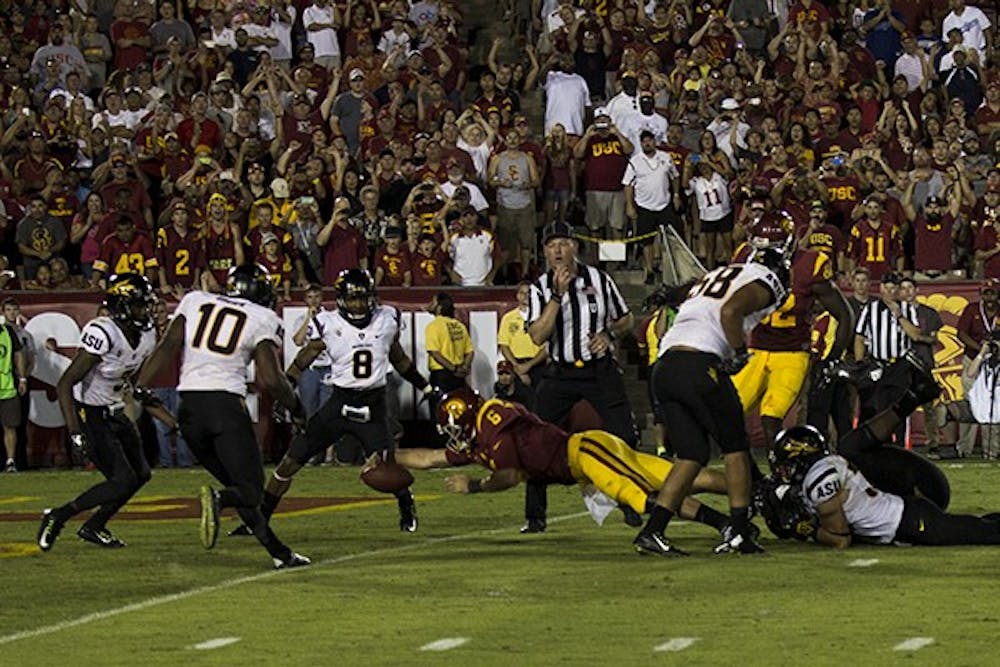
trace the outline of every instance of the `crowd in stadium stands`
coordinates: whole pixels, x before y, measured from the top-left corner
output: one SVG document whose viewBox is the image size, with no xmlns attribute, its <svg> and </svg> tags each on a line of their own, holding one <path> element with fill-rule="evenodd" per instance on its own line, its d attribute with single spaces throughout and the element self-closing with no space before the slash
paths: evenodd
<svg viewBox="0 0 1000 667">
<path fill-rule="evenodd" d="M 466 23 L 466 5 L 446 0 L 195 0 L 182 5 L 144 0 L 57 0 L 4 4 L 0 42 L 0 159 L 1 252 L 16 274 L 5 286 L 49 291 L 96 286 L 109 274 L 129 269 L 144 273 L 175 297 L 195 285 L 216 289 L 230 266 L 252 258 L 273 271 L 284 295 L 311 282 L 329 285 L 343 267 L 363 266 L 378 274 L 380 285 L 511 284 L 539 269 L 536 230 L 552 218 L 576 222 L 596 238 L 621 238 L 644 229 L 641 188 L 627 189 L 626 165 L 659 154 L 641 148 L 644 133 L 673 160 L 680 194 L 662 213 L 710 267 L 726 260 L 759 208 L 781 207 L 793 218 L 803 244 L 830 251 L 842 272 L 865 266 L 876 280 L 888 270 L 912 270 L 919 278 L 1000 276 L 1000 242 L 994 222 L 1000 210 L 1000 87 L 994 47 L 995 18 L 961 0 L 819 0 L 659 1 L 534 0 L 505 3 L 508 35 L 480 44 Z"/>
</svg>

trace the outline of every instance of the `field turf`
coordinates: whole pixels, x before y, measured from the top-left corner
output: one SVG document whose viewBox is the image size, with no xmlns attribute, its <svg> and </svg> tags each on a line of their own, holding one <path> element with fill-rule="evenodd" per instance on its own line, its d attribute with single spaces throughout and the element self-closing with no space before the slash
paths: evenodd
<svg viewBox="0 0 1000 667">
<path fill-rule="evenodd" d="M 287 543 L 315 560 L 313 567 L 274 573 L 267 555 L 252 538 L 225 538 L 210 552 L 200 547 L 194 499 L 198 486 L 210 478 L 202 471 L 159 471 L 128 510 L 131 516 L 110 525 L 130 546 L 110 552 L 78 540 L 72 521 L 49 554 L 33 547 L 40 509 L 64 501 L 98 479 L 97 472 L 37 472 L 0 476 L 0 661 L 4 665 L 650 665 L 996 665 L 995 638 L 1000 630 L 1000 549 L 987 547 L 917 548 L 855 547 L 843 552 L 765 537 L 766 557 L 711 556 L 716 535 L 704 526 L 682 523 L 671 527 L 670 537 L 694 555 L 685 559 L 643 558 L 630 550 L 635 530 L 624 525 L 616 511 L 601 528 L 586 515 L 576 488 L 551 489 L 549 533 L 520 536 L 523 491 L 457 497 L 444 493 L 444 470 L 416 474 L 420 529 L 413 535 L 398 531 L 396 505 L 358 482 L 356 468 L 310 468 L 299 474 L 288 498 L 303 498 L 293 513 L 277 514 L 272 526 Z M 976 462 L 945 469 L 953 484 L 953 511 L 1000 511 L 1000 465 Z M 236 526 L 235 518 L 224 519 L 223 531 Z M 187 513 L 193 518 L 157 518 Z"/>
</svg>

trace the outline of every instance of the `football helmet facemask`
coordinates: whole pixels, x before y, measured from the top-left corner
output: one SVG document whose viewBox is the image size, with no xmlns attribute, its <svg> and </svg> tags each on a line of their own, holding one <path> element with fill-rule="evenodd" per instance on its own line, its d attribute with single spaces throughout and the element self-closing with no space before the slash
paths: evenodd
<svg viewBox="0 0 1000 667">
<path fill-rule="evenodd" d="M 830 453 L 824 436 L 815 427 L 807 425 L 799 425 L 784 430 L 778 434 L 768 456 L 770 465 L 774 478 L 785 483 L 796 485 L 801 484 L 810 467 L 818 460 Z"/>
<path fill-rule="evenodd" d="M 456 452 L 463 452 L 473 447 L 476 433 L 476 422 L 479 411 L 483 404 L 483 399 L 476 391 L 466 386 L 454 390 L 444 395 L 438 404 L 436 409 L 437 431 L 446 437 L 446 446 Z"/>
<path fill-rule="evenodd" d="M 361 327 L 366 326 L 371 319 L 376 306 L 374 281 L 368 271 L 360 268 L 354 268 L 341 271 L 334 284 L 338 309 L 343 317 L 356 326 Z"/>
<path fill-rule="evenodd" d="M 272 308 L 276 300 L 276 295 L 270 273 L 262 266 L 254 262 L 230 268 L 227 276 L 225 292 L 228 296 L 243 298 L 267 308 Z"/>
<path fill-rule="evenodd" d="M 154 322 L 154 309 L 156 302 L 156 297 L 148 280 L 143 275 L 132 273 L 124 273 L 110 276 L 102 304 L 108 309 L 112 318 L 121 325 L 140 331 L 146 331 L 152 329 Z"/>
<path fill-rule="evenodd" d="M 748 241 L 751 249 L 747 262 L 755 262 L 764 265 L 777 275 L 782 284 L 787 287 L 790 281 L 790 273 L 791 261 L 795 246 L 794 223 L 786 213 L 769 211 L 764 213 L 750 228 Z"/>
</svg>

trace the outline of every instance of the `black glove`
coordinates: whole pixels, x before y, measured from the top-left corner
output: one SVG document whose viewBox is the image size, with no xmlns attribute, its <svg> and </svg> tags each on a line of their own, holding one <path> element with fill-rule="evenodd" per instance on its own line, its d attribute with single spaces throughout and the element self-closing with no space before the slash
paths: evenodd
<svg viewBox="0 0 1000 667">
<path fill-rule="evenodd" d="M 718 367 L 721 372 L 727 375 L 736 375 L 748 362 L 751 356 L 745 346 L 736 350 L 734 356 L 721 361 Z"/>
<path fill-rule="evenodd" d="M 162 407 L 162 403 L 158 396 L 150 388 L 138 385 L 133 387 L 133 398 L 145 407 Z"/>
<path fill-rule="evenodd" d="M 83 460 L 90 460 L 92 451 L 89 441 L 85 435 L 81 433 L 75 433 L 70 435 L 70 439 L 73 451 Z"/>
</svg>

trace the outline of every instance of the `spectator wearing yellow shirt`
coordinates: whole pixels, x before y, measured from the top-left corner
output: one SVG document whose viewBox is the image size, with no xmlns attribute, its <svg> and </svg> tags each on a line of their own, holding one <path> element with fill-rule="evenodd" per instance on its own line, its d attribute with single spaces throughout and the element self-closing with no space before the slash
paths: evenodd
<svg viewBox="0 0 1000 667">
<path fill-rule="evenodd" d="M 540 382 L 547 358 L 547 351 L 544 347 L 535 344 L 526 331 L 525 320 L 528 310 L 531 281 L 522 280 L 518 285 L 516 295 L 517 307 L 505 313 L 501 318 L 497 337 L 499 349 L 503 359 L 509 362 L 513 373 L 515 382 L 526 389 L 534 398 L 534 388 Z M 526 405 L 530 410 L 533 405 Z"/>
<path fill-rule="evenodd" d="M 445 393 L 465 385 L 471 367 L 474 351 L 469 331 L 459 320 L 455 319 L 455 307 L 451 296 L 444 292 L 438 292 L 432 300 L 428 309 L 436 316 L 427 326 L 425 332 L 425 342 L 428 354 L 428 366 L 430 373 L 430 383 Z M 437 406 L 431 405 L 431 415 Z"/>
</svg>

